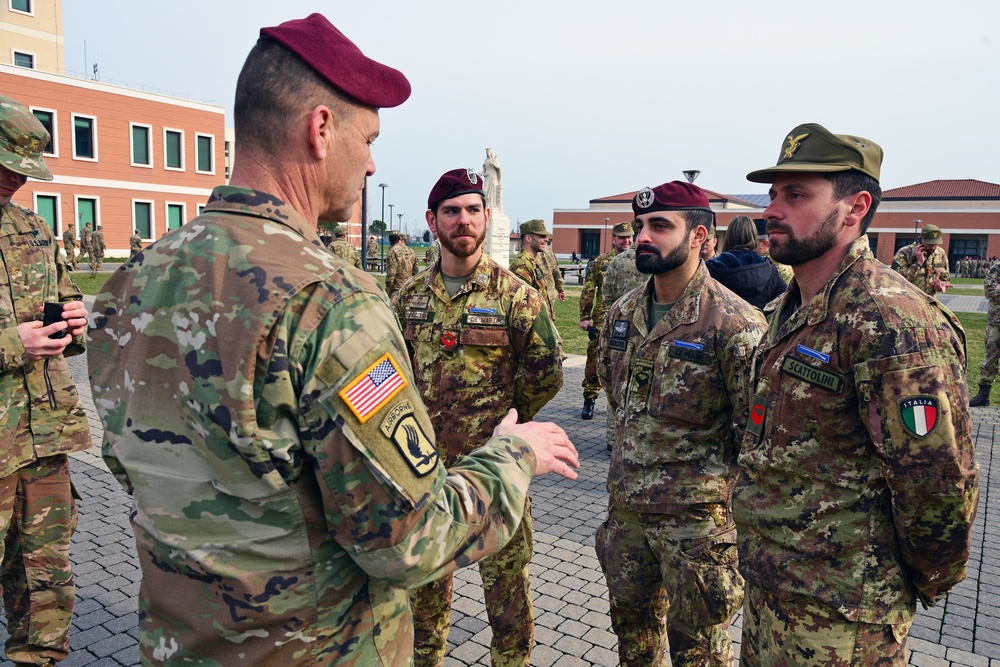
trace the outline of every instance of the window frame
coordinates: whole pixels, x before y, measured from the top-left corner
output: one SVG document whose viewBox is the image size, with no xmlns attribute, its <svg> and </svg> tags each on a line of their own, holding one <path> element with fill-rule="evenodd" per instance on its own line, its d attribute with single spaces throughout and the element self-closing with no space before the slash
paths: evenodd
<svg viewBox="0 0 1000 667">
<path fill-rule="evenodd" d="M 21 15 L 30 16 L 34 16 L 34 4 L 33 0 L 25 0 L 28 4 L 29 8 L 27 11 L 20 9 L 14 7 L 14 0 L 8 0 L 8 7 L 10 11 Z"/>
<path fill-rule="evenodd" d="M 59 157 L 58 142 L 58 110 L 34 106 L 28 106 L 29 110 L 34 115 L 34 111 L 38 111 L 51 114 L 51 128 L 47 128 L 50 132 L 51 138 L 52 152 L 42 152 L 43 156 L 56 158 Z"/>
<path fill-rule="evenodd" d="M 19 49 L 12 48 L 11 51 L 10 62 L 12 66 L 20 67 L 26 69 L 37 70 L 37 54 Z M 17 55 L 29 57 L 31 61 L 30 67 L 26 67 L 25 65 L 21 65 L 16 62 Z"/>
<path fill-rule="evenodd" d="M 148 205 L 150 218 L 149 223 L 149 236 L 142 236 L 143 240 L 148 241 L 152 241 L 156 239 L 155 211 L 155 200 L 149 199 L 141 199 L 131 198 L 131 227 L 130 231 L 133 233 L 138 227 L 137 223 L 136 208 L 137 204 L 144 204 Z M 129 236 L 133 235 L 130 233 Z"/>
<path fill-rule="evenodd" d="M 129 150 L 130 166 L 150 169 L 154 169 L 153 132 L 153 126 L 148 124 L 133 122 L 129 121 Z M 135 155 L 134 128 L 142 127 L 147 130 L 147 139 L 148 163 L 139 163 L 134 161 Z"/>
<path fill-rule="evenodd" d="M 163 164 L 165 170 L 181 172 L 185 172 L 185 147 L 184 130 L 173 128 L 163 127 Z M 180 158 L 180 167 L 168 166 L 168 160 L 169 156 L 168 151 L 167 137 L 171 133 L 179 134 Z"/>
<path fill-rule="evenodd" d="M 33 209 L 39 217 L 43 217 L 39 212 L 38 201 L 40 197 L 55 199 L 55 212 L 56 218 L 54 222 L 54 226 L 53 233 L 56 238 L 62 240 L 62 232 L 63 228 L 61 212 L 61 194 L 56 192 L 36 191 L 32 193 L 33 197 Z"/>
<path fill-rule="evenodd" d="M 214 175 L 216 162 L 215 153 L 215 136 L 211 134 L 195 132 L 195 173 Z M 199 140 L 204 138 L 210 140 L 210 152 L 211 170 L 204 170 L 200 168 L 199 159 Z"/>
<path fill-rule="evenodd" d="M 97 162 L 99 158 L 98 145 L 98 122 L 97 117 L 86 114 L 75 113 L 71 113 L 72 149 L 73 159 L 91 162 Z M 93 157 L 78 155 L 77 150 L 76 125 L 77 119 L 87 119 L 91 121 L 91 129 L 93 149 Z"/>
<path fill-rule="evenodd" d="M 94 201 L 94 218 L 92 231 L 101 225 L 101 214 L 100 197 L 96 195 L 74 194 L 74 216 L 73 221 L 77 234 L 79 240 L 83 224 L 80 223 L 80 201 L 85 200 Z"/>
<path fill-rule="evenodd" d="M 186 222 L 186 203 L 175 201 L 164 201 L 164 208 L 165 213 L 164 222 L 164 235 L 174 230 L 170 229 L 170 211 L 171 207 L 180 207 L 180 229 Z"/>
</svg>

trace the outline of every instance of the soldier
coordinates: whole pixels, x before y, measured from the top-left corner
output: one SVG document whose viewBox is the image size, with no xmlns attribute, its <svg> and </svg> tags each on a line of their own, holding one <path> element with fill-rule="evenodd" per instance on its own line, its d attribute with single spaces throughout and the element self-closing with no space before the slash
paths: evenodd
<svg viewBox="0 0 1000 667">
<path fill-rule="evenodd" d="M 72 270 L 78 270 L 78 262 L 76 250 L 76 233 L 74 227 L 71 225 L 64 230 L 63 235 L 63 244 L 67 259 L 67 265 Z"/>
<path fill-rule="evenodd" d="M 539 219 L 534 219 L 520 224 L 521 250 L 515 258 L 510 263 L 510 270 L 527 284 L 537 290 L 544 297 L 550 318 L 555 321 L 553 304 L 555 300 L 555 295 L 550 297 L 545 267 L 540 256 L 547 244 L 549 234 L 543 221 Z"/>
<path fill-rule="evenodd" d="M 641 273 L 635 266 L 636 249 L 633 241 L 632 247 L 611 260 L 606 269 L 602 286 L 602 297 L 605 309 L 609 309 L 617 300 L 627 293 L 644 284 L 648 277 Z"/>
<path fill-rule="evenodd" d="M 431 267 L 438 263 L 441 256 L 440 243 L 436 236 L 429 246 L 425 258 L 425 266 Z"/>
<path fill-rule="evenodd" d="M 370 262 L 378 260 L 379 250 L 379 244 L 374 235 L 370 235 L 367 246 L 367 257 Z"/>
<path fill-rule="evenodd" d="M 98 224 L 90 237 L 89 256 L 89 264 L 92 275 L 101 270 L 106 249 L 102 227 Z"/>
<path fill-rule="evenodd" d="M 700 255 L 703 260 L 707 261 L 716 257 L 717 255 L 717 245 L 718 239 L 715 221 L 713 220 L 711 227 L 708 231 L 708 235 L 705 242 L 702 246 Z"/>
<path fill-rule="evenodd" d="M 546 289 L 545 295 L 549 302 L 550 313 L 554 315 L 554 305 L 556 298 L 565 303 L 566 298 L 564 277 L 559 269 L 559 263 L 552 249 L 553 238 L 549 236 L 543 250 L 537 257 L 545 275 Z"/>
<path fill-rule="evenodd" d="M 791 267 L 786 264 L 781 263 L 774 260 L 770 253 L 770 243 L 768 235 L 766 231 L 766 220 L 761 218 L 752 220 L 756 228 L 758 244 L 756 250 L 757 254 L 765 258 L 775 266 L 781 279 L 786 285 L 790 283 L 793 276 L 793 271 Z"/>
<path fill-rule="evenodd" d="M 389 232 L 390 249 L 386 259 L 386 292 L 391 299 L 395 297 L 399 290 L 407 281 L 418 273 L 417 259 L 414 251 L 406 245 L 405 236 L 396 230 Z"/>
<path fill-rule="evenodd" d="M 929 224 L 921 228 L 920 240 L 899 249 L 893 259 L 891 267 L 902 275 L 919 289 L 932 296 L 943 292 L 948 288 L 953 286 L 950 282 L 948 258 L 943 249 L 942 233 L 939 227 Z"/>
<path fill-rule="evenodd" d="M 81 233 L 80 244 L 80 256 L 87 255 L 89 256 L 90 252 L 91 240 L 93 230 L 92 229 L 92 224 L 88 222 L 85 225 Z"/>
<path fill-rule="evenodd" d="M 347 233 L 346 229 L 339 225 L 334 230 L 335 241 L 328 245 L 327 249 L 348 263 L 358 268 L 362 268 L 361 263 L 361 256 L 357 249 L 347 241 Z"/>
<path fill-rule="evenodd" d="M 554 329 L 541 295 L 491 259 L 482 249 L 491 213 L 486 204 L 483 179 L 472 170 L 458 169 L 445 173 L 430 191 L 426 220 L 441 243 L 441 261 L 428 268 L 401 290 L 394 301 L 397 317 L 403 330 L 416 382 L 438 436 L 437 449 L 445 465 L 451 465 L 481 445 L 511 408 L 516 408 L 520 422 L 530 421 L 563 385 L 561 356 Z M 491 657 L 494 667 L 528 666 L 534 639 L 534 622 L 528 566 L 533 550 L 529 499 L 519 530 L 500 553 L 480 562 L 486 608 L 492 632 Z M 414 667 L 437 667 L 443 664 L 450 624 L 453 577 L 448 576 L 410 592 L 415 626 Z"/>
<path fill-rule="evenodd" d="M 103 450 L 109 467 L 133 495 L 132 520 L 143 579 L 139 603 L 139 645 L 143 664 L 282 665 L 406 665 L 411 660 L 413 633 L 406 588 L 426 583 L 498 551 L 520 523 L 531 475 L 554 471 L 572 477 L 577 455 L 563 432 L 552 424 L 515 424 L 513 412 L 499 425 L 488 444 L 447 471 L 440 463 L 431 424 L 410 372 L 404 342 L 384 293 L 370 275 L 345 264 L 324 249 L 317 234 L 319 219 L 348 219 L 367 175 L 375 173 L 369 145 L 379 133 L 378 108 L 399 105 L 411 91 L 403 74 L 369 59 L 319 13 L 262 30 L 237 81 L 234 112 L 237 151 L 230 184 L 216 187 L 202 214 L 147 249 L 143 263 L 112 274 L 97 301 L 89 363 L 93 390 L 105 431 Z"/>
<path fill-rule="evenodd" d="M 639 270 L 652 276 L 643 289 L 633 290 L 608 310 L 600 337 L 599 374 L 615 418 L 614 438 L 608 477 L 609 507 L 607 520 L 597 529 L 595 549 L 608 585 L 612 625 L 618 637 L 620 662 L 625 667 L 731 665 L 735 660 L 727 627 L 742 602 L 743 584 L 737 568 L 736 534 L 728 500 L 737 470 L 736 456 L 752 394 L 752 357 L 766 326 L 763 315 L 710 276 L 699 254 L 714 216 L 705 192 L 693 184 L 676 181 L 638 192 L 632 202 L 637 230 L 636 262 Z"/>
<path fill-rule="evenodd" d="M 140 234 L 138 229 L 134 229 L 134 234 L 130 238 L 130 258 L 141 252 L 143 247 L 142 242 L 142 238 Z"/>
<path fill-rule="evenodd" d="M 1000 362 L 1000 262 L 994 261 L 987 273 L 984 280 L 984 295 L 989 301 L 984 347 L 984 358 L 980 368 L 979 389 L 978 393 L 970 402 L 970 407 L 990 406 L 991 389 L 997 375 Z"/>
<path fill-rule="evenodd" d="M 0 317 L 4 323 L 0 343 L 0 401 L 3 406 L 3 435 L 0 445 L 0 578 L 8 634 L 5 644 L 6 658 L 16 664 L 51 665 L 67 657 L 70 647 L 70 628 L 75 590 L 69 556 L 71 536 L 76 525 L 76 507 L 72 491 L 68 454 L 92 446 L 86 417 L 64 357 L 83 353 L 88 313 L 64 265 L 56 261 L 57 244 L 46 220 L 10 200 L 29 177 L 49 181 L 54 180 L 40 153 L 51 137 L 26 106 L 0 95 L 0 270 L 5 286 L 0 292 Z M 54 322 L 43 326 L 43 305 L 62 304 L 62 314 Z"/>
<path fill-rule="evenodd" d="M 614 257 L 630 248 L 632 243 L 633 230 L 630 222 L 622 222 L 613 226 L 613 249 L 592 260 L 589 264 L 580 300 L 580 327 L 588 333 L 589 342 L 587 349 L 584 379 L 582 384 L 584 400 L 581 418 L 585 420 L 592 420 L 596 399 L 601 388 L 597 372 L 598 335 L 606 310 L 602 294 L 602 288 L 606 266 Z"/>
<path fill-rule="evenodd" d="M 748 181 L 770 184 L 771 203 L 764 212 L 774 259 L 794 267 L 794 280 L 769 316 L 769 330 L 757 353 L 758 381 L 740 457 L 741 471 L 733 501 L 739 536 L 741 570 L 747 582 L 741 653 L 743 665 L 906 665 L 906 641 L 917 599 L 929 607 L 965 576 L 971 526 L 979 491 L 967 403 L 964 335 L 958 321 L 934 299 L 913 290 L 904 278 L 875 259 L 865 234 L 881 197 L 879 177 L 883 149 L 866 138 L 834 134 L 814 123 L 793 129 L 784 141 L 777 166 L 749 173 Z"/>
</svg>

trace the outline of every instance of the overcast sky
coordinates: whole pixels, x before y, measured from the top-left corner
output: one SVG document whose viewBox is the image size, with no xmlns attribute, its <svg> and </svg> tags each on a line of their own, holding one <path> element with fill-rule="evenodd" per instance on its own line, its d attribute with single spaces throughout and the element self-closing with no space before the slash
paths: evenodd
<svg viewBox="0 0 1000 667">
<path fill-rule="evenodd" d="M 764 193 L 765 187 L 745 181 L 745 173 L 775 163 L 783 137 L 800 122 L 819 122 L 834 132 L 866 136 L 885 149 L 881 183 L 885 189 L 937 179 L 976 179 L 1000 184 L 1000 3 L 995 0 L 840 0 L 834 3 L 793 0 L 675 2 L 667 0 L 500 0 L 494 3 L 427 0 L 358 1 L 256 0 L 67 0 L 64 4 L 66 70 L 79 74 L 98 63 L 101 81 L 138 86 L 226 107 L 229 126 L 236 77 L 261 28 L 320 11 L 371 57 L 405 72 L 414 92 L 403 106 L 381 111 L 382 134 L 373 147 L 377 171 L 372 180 L 371 217 L 381 218 L 380 183 L 388 183 L 385 199 L 412 229 L 422 228 L 427 193 L 441 172 L 458 167 L 482 168 L 486 147 L 491 147 L 502 165 L 505 209 L 512 221 L 552 217 L 553 209 L 587 208 L 589 200 L 681 178 L 684 169 L 700 169 L 699 186 L 727 194 Z"/>
</svg>

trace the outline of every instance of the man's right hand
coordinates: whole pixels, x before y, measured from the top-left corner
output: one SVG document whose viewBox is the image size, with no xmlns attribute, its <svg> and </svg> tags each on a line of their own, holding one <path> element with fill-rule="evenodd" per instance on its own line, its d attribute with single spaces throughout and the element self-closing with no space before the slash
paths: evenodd
<svg viewBox="0 0 1000 667">
<path fill-rule="evenodd" d="M 534 475 L 538 476 L 550 473 L 555 473 L 572 480 L 576 480 L 579 467 L 579 457 L 576 449 L 563 429 L 551 422 L 530 422 L 517 424 L 517 410 L 511 409 L 506 416 L 494 430 L 493 435 L 511 435 L 525 440 L 533 450 L 536 460 Z"/>
<path fill-rule="evenodd" d="M 50 339 L 49 336 L 69 327 L 65 320 L 44 326 L 38 321 L 31 321 L 23 323 L 17 326 L 18 333 L 20 337 L 28 359 L 34 361 L 50 358 L 62 353 L 73 340 L 72 336 L 56 339 Z"/>
<path fill-rule="evenodd" d="M 591 324 L 591 320 L 587 319 L 579 321 L 580 327 L 585 331 L 587 331 Z"/>
<path fill-rule="evenodd" d="M 918 265 L 923 265 L 926 260 L 928 252 L 926 247 L 922 244 L 918 244 L 914 250 L 914 255 L 917 259 Z"/>
</svg>

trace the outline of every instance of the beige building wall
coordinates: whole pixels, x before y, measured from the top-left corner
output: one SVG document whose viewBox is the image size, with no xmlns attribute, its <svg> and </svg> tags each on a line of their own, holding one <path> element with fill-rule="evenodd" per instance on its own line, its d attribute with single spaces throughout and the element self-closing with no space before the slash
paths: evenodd
<svg viewBox="0 0 1000 667">
<path fill-rule="evenodd" d="M 65 74 L 65 54 L 63 33 L 62 0 L 0 0 L 0 64 L 27 66 L 26 61 L 30 59 L 32 68 L 40 71 L 58 74 Z"/>
</svg>

